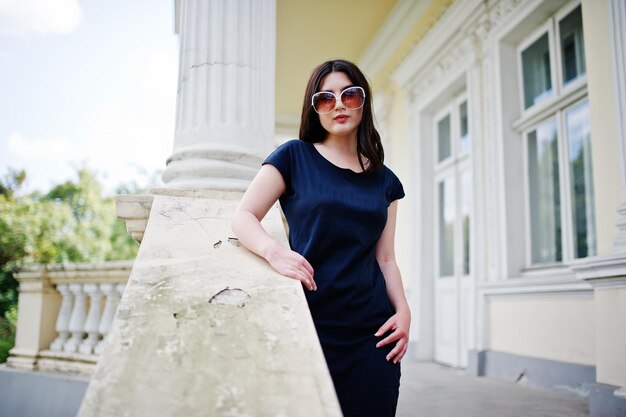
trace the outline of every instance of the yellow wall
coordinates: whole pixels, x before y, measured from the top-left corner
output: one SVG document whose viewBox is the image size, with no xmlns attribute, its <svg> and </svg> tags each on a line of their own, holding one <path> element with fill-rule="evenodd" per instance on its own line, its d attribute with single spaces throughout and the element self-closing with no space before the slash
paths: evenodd
<svg viewBox="0 0 626 417">
<path fill-rule="evenodd" d="M 614 94 L 614 77 L 612 68 L 611 45 L 609 29 L 608 0 L 582 0 L 584 36 L 591 118 L 593 167 L 598 250 L 599 255 L 608 255 L 617 236 L 616 224 L 618 219 L 617 211 L 622 199 L 619 156 L 620 152 L 617 133 L 616 98 Z"/>
<path fill-rule="evenodd" d="M 376 33 L 395 4 L 397 0 L 345 0 L 338 2 L 331 0 L 277 0 L 276 65 L 276 115 L 299 116 L 306 83 L 314 67 L 329 59 L 342 58 L 356 62 Z"/>
<path fill-rule="evenodd" d="M 414 226 L 416 219 L 414 206 L 417 199 L 411 166 L 411 162 L 414 158 L 411 151 L 412 147 L 409 139 L 408 122 L 409 118 L 406 93 L 403 89 L 396 88 L 389 91 L 390 97 L 388 115 L 386 136 L 384 139 L 386 144 L 385 151 L 385 162 L 402 181 L 406 195 L 404 199 L 399 202 L 396 232 L 396 256 L 407 290 L 411 287 L 410 277 L 414 276 L 416 257 L 411 251 L 412 247 L 411 240 L 414 234 Z"/>
<path fill-rule="evenodd" d="M 593 294 L 583 295 L 519 297 L 493 297 L 488 301 L 487 314 L 487 346 L 490 350 L 526 356 L 587 365 L 595 365 L 595 315 Z"/>
</svg>

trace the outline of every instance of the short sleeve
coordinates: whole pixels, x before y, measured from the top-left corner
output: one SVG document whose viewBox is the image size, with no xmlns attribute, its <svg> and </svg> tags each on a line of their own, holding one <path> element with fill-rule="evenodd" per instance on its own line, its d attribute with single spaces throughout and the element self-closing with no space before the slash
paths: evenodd
<svg viewBox="0 0 626 417">
<path fill-rule="evenodd" d="M 266 158 L 262 165 L 268 164 L 272 165 L 279 171 L 285 182 L 288 191 L 291 187 L 291 167 L 292 165 L 291 148 L 293 145 L 290 141 L 281 145 Z"/>
<path fill-rule="evenodd" d="M 390 170 L 389 172 L 390 179 L 388 183 L 388 193 L 389 203 L 390 203 L 396 200 L 402 199 L 405 195 L 404 189 L 402 184 L 398 177 Z"/>
</svg>

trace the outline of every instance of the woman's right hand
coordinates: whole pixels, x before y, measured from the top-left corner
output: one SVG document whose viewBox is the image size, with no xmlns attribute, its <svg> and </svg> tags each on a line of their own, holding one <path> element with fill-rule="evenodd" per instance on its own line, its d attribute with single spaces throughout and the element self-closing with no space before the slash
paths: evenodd
<svg viewBox="0 0 626 417">
<path fill-rule="evenodd" d="M 269 252 L 266 258 L 272 267 L 279 273 L 285 276 L 301 281 L 304 286 L 311 291 L 315 291 L 317 287 L 313 277 L 314 271 L 311 265 L 302 255 L 278 243 L 276 243 Z"/>
</svg>

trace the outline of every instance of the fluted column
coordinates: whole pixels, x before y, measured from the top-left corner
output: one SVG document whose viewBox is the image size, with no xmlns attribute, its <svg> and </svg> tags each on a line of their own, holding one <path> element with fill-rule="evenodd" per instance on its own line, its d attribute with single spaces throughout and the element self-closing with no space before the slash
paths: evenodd
<svg viewBox="0 0 626 417">
<path fill-rule="evenodd" d="M 258 169 L 263 157 L 272 149 L 274 130 L 275 0 L 182 0 L 178 18 L 180 37 L 180 60 L 174 153 L 169 157 L 163 179 L 168 189 L 207 189 L 244 191 Z"/>
</svg>

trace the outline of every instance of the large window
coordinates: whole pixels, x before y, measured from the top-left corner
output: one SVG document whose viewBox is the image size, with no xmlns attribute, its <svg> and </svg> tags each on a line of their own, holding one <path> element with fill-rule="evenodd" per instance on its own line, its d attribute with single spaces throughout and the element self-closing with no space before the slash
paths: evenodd
<svg viewBox="0 0 626 417">
<path fill-rule="evenodd" d="M 519 72 L 520 76 L 521 118 L 515 123 L 524 139 L 529 255 L 528 263 L 532 265 L 552 264 L 596 254 L 595 219 L 589 114 L 585 73 L 585 57 L 581 8 L 580 4 L 570 3 L 552 17 L 521 43 L 518 48 Z"/>
</svg>

